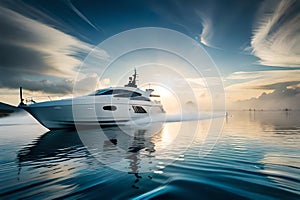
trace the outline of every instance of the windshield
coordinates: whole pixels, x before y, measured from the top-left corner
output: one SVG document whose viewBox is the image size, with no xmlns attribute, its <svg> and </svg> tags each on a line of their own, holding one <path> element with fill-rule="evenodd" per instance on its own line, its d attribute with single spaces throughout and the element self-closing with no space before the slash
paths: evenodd
<svg viewBox="0 0 300 200">
<path fill-rule="evenodd" d="M 106 92 L 110 90 L 108 89 L 102 89 L 98 90 L 93 93 L 89 94 L 89 96 L 100 95 L 101 95 Z"/>
<path fill-rule="evenodd" d="M 100 89 L 102 90 L 98 90 L 94 93 L 90 95 L 97 95 L 95 96 L 102 95 L 117 95 L 121 97 L 121 96 L 124 97 L 135 97 L 143 95 L 137 92 L 121 89 Z"/>
</svg>

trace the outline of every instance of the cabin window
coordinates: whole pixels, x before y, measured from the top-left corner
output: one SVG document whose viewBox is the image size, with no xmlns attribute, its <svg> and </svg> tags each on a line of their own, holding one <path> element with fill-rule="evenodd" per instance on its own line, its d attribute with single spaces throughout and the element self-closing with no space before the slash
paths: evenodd
<svg viewBox="0 0 300 200">
<path fill-rule="evenodd" d="M 115 111 L 117 108 L 118 107 L 111 105 L 107 105 L 109 106 L 103 106 L 103 110 L 111 111 Z"/>
<path fill-rule="evenodd" d="M 112 95 L 113 94 L 113 90 L 108 90 L 102 93 L 98 94 L 95 95 Z"/>
<path fill-rule="evenodd" d="M 129 97 L 136 97 L 141 96 L 141 94 L 136 92 L 131 92 L 131 96 Z"/>
<path fill-rule="evenodd" d="M 135 113 L 147 113 L 145 109 L 141 106 L 132 106 L 133 109 Z"/>
<path fill-rule="evenodd" d="M 108 89 L 103 89 L 99 90 L 95 91 L 96 92 L 89 95 L 104 95 L 108 92 L 109 94 L 109 91 L 112 91 Z"/>
<path fill-rule="evenodd" d="M 148 98 L 143 96 L 135 96 L 137 97 L 132 97 L 129 99 L 134 100 L 147 101 L 152 101 Z"/>
<path fill-rule="evenodd" d="M 113 93 L 114 97 L 129 98 L 141 96 L 143 94 L 141 94 L 137 92 L 125 90 L 114 90 Z"/>
</svg>

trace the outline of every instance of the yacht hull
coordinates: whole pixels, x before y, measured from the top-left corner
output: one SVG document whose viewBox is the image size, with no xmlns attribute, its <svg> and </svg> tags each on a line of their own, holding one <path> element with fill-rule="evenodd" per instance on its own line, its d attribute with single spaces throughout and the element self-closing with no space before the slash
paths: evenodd
<svg viewBox="0 0 300 200">
<path fill-rule="evenodd" d="M 159 101 L 152 101 L 150 98 L 153 91 L 152 89 L 146 89 L 146 91 L 141 90 L 135 85 L 136 71 L 133 77 L 125 87 L 112 87 L 98 90 L 91 94 L 73 98 L 53 101 L 49 101 L 37 103 L 33 101 L 34 104 L 26 105 L 22 96 L 22 88 L 20 88 L 20 97 L 21 101 L 19 106 L 28 112 L 38 121 L 44 126 L 49 129 L 60 129 L 87 126 L 106 126 L 127 124 L 126 122 L 160 113 L 164 113 L 164 110 Z"/>
<path fill-rule="evenodd" d="M 146 117 L 152 114 L 156 114 L 164 112 L 161 105 L 150 102 L 147 105 L 143 102 L 116 102 L 104 103 L 106 102 L 98 103 L 76 104 L 69 102 L 69 104 L 55 104 L 51 105 L 42 103 L 38 103 L 30 105 L 23 108 L 28 112 L 38 121 L 44 126 L 50 130 L 57 129 L 64 129 L 78 127 L 110 126 L 117 125 L 124 125 L 128 122 L 136 119 Z"/>
</svg>

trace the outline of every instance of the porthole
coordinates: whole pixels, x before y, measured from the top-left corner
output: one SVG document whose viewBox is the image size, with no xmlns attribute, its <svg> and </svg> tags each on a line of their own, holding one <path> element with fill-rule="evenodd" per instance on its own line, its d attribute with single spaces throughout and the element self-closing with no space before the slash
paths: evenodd
<svg viewBox="0 0 300 200">
<path fill-rule="evenodd" d="M 103 106 L 103 110 L 110 111 L 114 111 L 118 108 L 117 107 L 112 105 L 107 105 L 109 106 Z"/>
</svg>

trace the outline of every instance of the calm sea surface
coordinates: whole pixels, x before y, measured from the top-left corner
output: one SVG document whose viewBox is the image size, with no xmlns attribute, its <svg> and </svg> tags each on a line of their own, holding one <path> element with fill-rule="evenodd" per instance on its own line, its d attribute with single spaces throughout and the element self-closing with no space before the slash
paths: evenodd
<svg viewBox="0 0 300 200">
<path fill-rule="evenodd" d="M 197 122 L 189 122 L 158 124 L 144 128 L 131 126 L 123 127 L 108 127 L 101 130 L 95 129 L 78 131 L 66 130 L 48 131 L 29 116 L 23 113 L 16 114 L 6 117 L 0 118 L 0 199 L 53 199 L 57 198 L 72 199 L 221 199 L 300 199 L 300 111 L 267 111 L 251 112 L 229 112 L 229 116 L 225 119 L 205 120 Z M 225 123 L 220 133 L 216 130 L 209 128 L 214 120 Z"/>
</svg>

